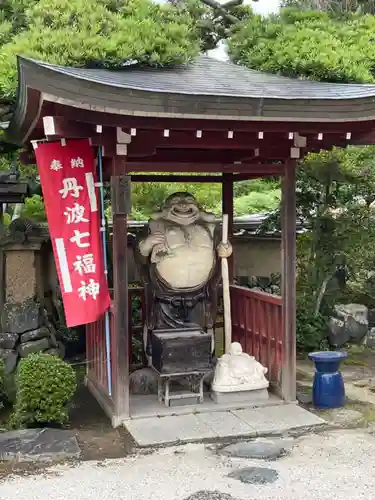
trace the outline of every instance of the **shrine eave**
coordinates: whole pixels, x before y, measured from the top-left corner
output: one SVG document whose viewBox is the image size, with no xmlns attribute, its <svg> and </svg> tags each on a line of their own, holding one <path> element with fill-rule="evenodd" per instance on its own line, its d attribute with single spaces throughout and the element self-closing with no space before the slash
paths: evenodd
<svg viewBox="0 0 375 500">
<path fill-rule="evenodd" d="M 375 120 L 375 85 L 333 84 L 286 78 L 255 71 L 229 63 L 216 60 L 206 56 L 201 56 L 191 65 L 168 68 L 142 68 L 129 66 L 120 70 L 93 69 L 62 67 L 21 57 L 18 58 L 19 87 L 15 111 L 8 132 L 9 139 L 18 144 L 24 143 L 46 104 L 71 108 L 71 118 L 76 114 L 112 115 L 117 117 L 116 126 L 131 127 L 135 118 L 144 118 L 198 120 L 211 120 L 233 122 L 272 122 L 332 124 L 356 122 L 359 128 L 369 130 L 368 123 Z M 367 122 L 367 126 L 360 126 L 362 122 Z M 106 124 L 98 119 L 97 123 Z M 93 118 L 84 121 L 93 122 Z"/>
</svg>

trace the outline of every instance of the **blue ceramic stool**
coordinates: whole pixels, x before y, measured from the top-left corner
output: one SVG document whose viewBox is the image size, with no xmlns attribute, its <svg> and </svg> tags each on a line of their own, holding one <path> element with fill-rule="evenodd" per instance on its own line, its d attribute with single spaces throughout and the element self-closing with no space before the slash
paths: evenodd
<svg viewBox="0 0 375 500">
<path fill-rule="evenodd" d="M 345 390 L 344 383 L 341 372 L 339 371 L 340 363 L 347 358 L 347 353 L 342 351 L 313 352 L 308 355 L 309 359 L 315 362 L 316 371 L 314 376 L 313 391 L 312 397 L 314 406 L 321 409 L 336 408 L 344 406 L 345 402 Z"/>
</svg>

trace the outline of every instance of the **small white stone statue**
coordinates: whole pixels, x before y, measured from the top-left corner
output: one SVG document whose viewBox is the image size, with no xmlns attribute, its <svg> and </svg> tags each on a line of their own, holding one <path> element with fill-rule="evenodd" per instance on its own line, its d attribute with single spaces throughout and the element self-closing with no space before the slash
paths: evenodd
<svg viewBox="0 0 375 500">
<path fill-rule="evenodd" d="M 212 390 L 219 393 L 223 392 L 227 393 L 230 392 L 247 391 L 264 389 L 269 387 L 269 383 L 265 376 L 268 370 L 267 368 L 263 366 L 253 357 L 242 351 L 241 343 L 236 342 L 232 342 L 229 354 L 224 354 L 218 361 L 215 370 L 212 386 Z"/>
</svg>

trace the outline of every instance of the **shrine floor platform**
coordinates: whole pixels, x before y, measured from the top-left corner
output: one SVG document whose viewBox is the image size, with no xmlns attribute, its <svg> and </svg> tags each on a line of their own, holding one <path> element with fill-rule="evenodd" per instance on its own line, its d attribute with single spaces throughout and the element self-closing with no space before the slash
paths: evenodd
<svg viewBox="0 0 375 500">
<path fill-rule="evenodd" d="M 160 410 L 155 414 L 147 416 L 144 399 L 151 396 L 140 396 L 142 400 L 142 417 L 140 406 L 138 416 L 134 411 L 136 407 L 134 399 L 132 397 L 133 407 L 132 418 L 124 423 L 126 427 L 139 447 L 150 447 L 170 445 L 189 442 L 214 441 L 218 439 L 241 438 L 252 438 L 270 435 L 285 434 L 289 431 L 306 430 L 324 425 L 324 420 L 295 404 L 285 404 L 279 400 L 270 398 L 269 402 L 259 407 L 244 408 L 243 403 L 241 409 L 224 409 L 219 405 L 215 405 L 216 412 L 210 407 L 209 403 L 201 405 L 199 409 L 190 406 L 169 408 L 165 407 L 165 413 Z M 160 405 L 153 396 L 154 407 Z"/>
</svg>

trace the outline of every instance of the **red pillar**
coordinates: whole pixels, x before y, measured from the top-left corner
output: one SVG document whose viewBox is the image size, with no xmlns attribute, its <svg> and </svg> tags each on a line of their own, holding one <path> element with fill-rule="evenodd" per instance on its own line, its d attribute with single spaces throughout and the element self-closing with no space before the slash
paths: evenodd
<svg viewBox="0 0 375 500">
<path fill-rule="evenodd" d="M 113 380 L 114 392 L 113 396 L 114 406 L 114 414 L 113 425 L 117 426 L 130 415 L 129 400 L 129 339 L 130 335 L 128 317 L 129 319 L 128 276 L 127 216 L 129 211 L 130 192 L 130 178 L 126 176 L 126 156 L 115 156 L 112 161 L 111 193 L 112 201 L 113 233 L 113 278 L 114 310 L 113 331 L 111 336 L 114 372 Z"/>
</svg>

